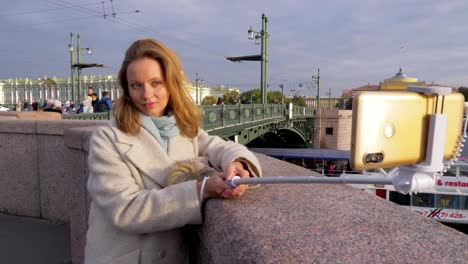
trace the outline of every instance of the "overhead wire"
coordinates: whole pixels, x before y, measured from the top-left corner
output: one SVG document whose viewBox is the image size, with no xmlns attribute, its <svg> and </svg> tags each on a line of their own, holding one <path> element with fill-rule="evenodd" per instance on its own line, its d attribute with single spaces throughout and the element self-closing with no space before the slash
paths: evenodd
<svg viewBox="0 0 468 264">
<path fill-rule="evenodd" d="M 69 18 L 71 17 L 60 19 L 50 20 L 42 22 L 37 23 L 18 24 L 20 26 L 33 26 L 49 24 L 59 22 L 74 21 L 87 19 L 94 18 L 91 16 L 85 16 L 83 17 L 79 17 Z M 8 30 L 0 30 L 2 33 L 12 32 L 17 33 L 15 32 L 20 32 L 28 30 L 27 28 L 26 28 L 22 30 L 17 28 L 11 29 L 11 28 Z"/>
<path fill-rule="evenodd" d="M 107 20 L 116 23 L 125 25 L 154 36 L 159 37 L 163 35 L 167 37 L 186 44 L 190 46 L 194 47 L 200 50 L 204 50 L 210 54 L 216 54 L 224 58 L 226 56 L 223 54 L 221 54 L 216 51 L 206 49 L 205 47 L 193 42 L 172 36 L 158 32 L 146 27 L 130 22 L 118 17 L 110 17 L 109 16 L 104 20 Z M 72 8 L 78 11 L 97 16 L 102 17 L 102 14 L 91 9 L 61 0 L 47 0 L 47 2 L 54 4 L 63 6 L 67 5 Z M 142 13 L 141 11 L 137 13 Z M 75 9 L 77 8 L 82 10 Z M 59 3 L 55 2 L 58 1 Z"/>
<path fill-rule="evenodd" d="M 85 17 L 73 18 L 45 21 L 40 23 L 24 24 L 24 26 L 33 25 L 39 25 L 60 22 L 87 19 L 94 17 L 106 20 L 110 22 L 129 27 L 156 37 L 166 36 L 166 37 L 182 43 L 198 50 L 202 50 L 206 52 L 211 56 L 224 58 L 226 55 L 214 50 L 205 48 L 206 47 L 190 41 L 166 34 L 158 32 L 150 28 L 119 18 L 118 16 L 114 17 L 108 15 L 104 19 L 102 13 L 87 7 L 101 4 L 101 2 L 97 3 L 76 4 L 61 0 L 46 0 L 47 2 L 60 7 L 56 8 L 51 8 L 32 11 L 18 12 L 10 15 L 25 15 L 30 14 L 47 12 L 66 9 L 72 9 L 86 15 Z M 122 14 L 137 13 L 143 14 L 140 10 L 130 12 L 116 13 L 116 15 Z M 18 28 L 13 31 L 18 33 Z"/>
<path fill-rule="evenodd" d="M 72 7 L 60 7 L 56 8 L 50 8 L 37 10 L 31 11 L 26 11 L 13 13 L 9 12 L 0 13 L 0 16 L 5 17 L 11 16 L 26 15 L 40 13 L 46 13 L 52 11 L 61 10 L 70 8 Z M 96 5 L 99 3 L 88 3 L 84 4 L 79 5 L 81 6 L 85 6 Z"/>
</svg>

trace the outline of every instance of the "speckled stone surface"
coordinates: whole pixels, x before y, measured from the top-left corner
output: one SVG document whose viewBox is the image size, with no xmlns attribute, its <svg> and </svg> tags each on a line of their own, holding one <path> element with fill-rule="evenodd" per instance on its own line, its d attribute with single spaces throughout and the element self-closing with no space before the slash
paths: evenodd
<svg viewBox="0 0 468 264">
<path fill-rule="evenodd" d="M 37 134 L 58 135 L 64 135 L 64 131 L 67 129 L 77 127 L 87 127 L 101 125 L 107 122 L 106 120 L 37 120 Z"/>
<path fill-rule="evenodd" d="M 0 133 L 0 212 L 25 216 L 40 217 L 40 197 L 39 180 L 37 175 L 38 167 L 38 151 L 37 140 L 34 134 L 22 134 Z M 5 121 L 0 123 L 0 129 L 8 126 L 7 130 L 10 131 L 10 124 L 4 125 Z M 29 124 L 26 125 L 25 131 L 29 130 Z"/>
<path fill-rule="evenodd" d="M 49 121 L 38 121 L 38 136 L 37 134 L 39 149 L 43 151 L 39 157 L 39 170 L 41 197 L 42 216 L 47 219 L 69 222 L 70 208 L 71 204 L 70 193 L 70 189 L 77 186 L 72 184 L 74 176 L 72 172 L 76 169 L 76 163 L 81 164 L 80 160 L 69 159 L 68 155 L 70 155 L 69 149 L 65 145 L 64 132 L 68 129 L 75 127 L 90 127 L 99 124 L 104 124 L 106 121 L 70 120 L 51 120 Z M 81 144 L 89 144 L 81 135 L 80 140 Z M 81 170 L 85 170 L 87 166 L 83 166 Z"/>
<path fill-rule="evenodd" d="M 69 184 L 67 175 L 71 172 L 64 166 L 65 162 L 65 150 L 63 136 L 55 135 L 38 134 L 36 135 L 39 152 L 38 156 L 39 166 L 39 187 L 41 191 L 41 206 L 42 218 L 66 222 L 69 222 L 69 213 L 70 201 L 68 198 L 69 193 L 66 187 Z"/>
<path fill-rule="evenodd" d="M 69 155 L 67 159 L 69 166 L 68 168 L 74 171 L 73 177 L 70 181 L 69 193 L 71 197 L 70 218 L 70 232 L 72 263 L 83 263 L 84 257 L 84 250 L 86 238 L 86 233 L 88 225 L 88 215 L 89 211 L 88 204 L 88 197 L 86 187 L 88 171 L 87 166 L 87 154 L 86 152 L 73 149 L 69 149 Z M 74 163 L 69 163 L 72 159 Z"/>
<path fill-rule="evenodd" d="M 70 227 L 71 251 L 72 263 L 77 264 L 83 263 L 84 259 L 84 250 L 86 239 L 86 234 L 88 223 L 89 205 L 91 201 L 87 191 L 88 166 L 87 159 L 89 146 L 89 140 L 95 128 L 96 127 L 81 127 L 66 130 L 64 135 L 65 145 L 68 149 L 68 155 L 65 160 L 66 160 L 67 168 L 74 172 L 70 178 L 70 184 L 69 193 L 71 197 L 70 218 Z"/>
<path fill-rule="evenodd" d="M 68 222 L 70 202 L 69 198 L 70 170 L 64 165 L 67 149 L 64 145 L 64 131 L 74 127 L 103 125 L 107 121 L 93 120 L 0 120 L 0 212 L 18 215 L 29 216 Z M 89 137 L 81 137 L 78 142 L 87 146 Z"/>
<path fill-rule="evenodd" d="M 468 263 L 468 236 L 428 218 L 419 215 L 405 208 L 346 185 L 313 184 L 290 185 L 265 185 L 247 191 L 241 198 L 234 200 L 213 199 L 206 201 L 204 225 L 197 231 L 201 239 L 199 261 L 203 263 Z M 258 154 L 265 176 L 312 175 L 309 170 L 272 158 Z"/>
</svg>

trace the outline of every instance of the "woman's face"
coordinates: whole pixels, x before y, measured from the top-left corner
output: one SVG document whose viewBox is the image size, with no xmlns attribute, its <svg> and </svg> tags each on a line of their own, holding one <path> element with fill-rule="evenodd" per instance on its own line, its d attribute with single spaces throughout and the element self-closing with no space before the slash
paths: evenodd
<svg viewBox="0 0 468 264">
<path fill-rule="evenodd" d="M 163 116 L 170 96 L 165 84 L 160 63 L 150 58 L 143 58 L 132 62 L 128 65 L 127 72 L 128 87 L 131 99 L 137 108 L 146 115 L 157 117 Z"/>
</svg>

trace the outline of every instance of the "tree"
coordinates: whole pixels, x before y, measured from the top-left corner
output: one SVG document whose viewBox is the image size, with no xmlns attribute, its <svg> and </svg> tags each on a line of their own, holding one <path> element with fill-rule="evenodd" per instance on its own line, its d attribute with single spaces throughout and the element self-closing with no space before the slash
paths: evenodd
<svg viewBox="0 0 468 264">
<path fill-rule="evenodd" d="M 305 99 L 304 100 L 303 96 L 294 96 L 292 99 L 292 103 L 295 105 L 299 106 L 304 107 L 306 106 Z"/>
<path fill-rule="evenodd" d="M 458 88 L 458 92 L 459 92 L 464 95 L 465 99 L 465 102 L 468 101 L 468 88 L 466 87 L 461 86 L 461 87 Z"/>
<path fill-rule="evenodd" d="M 240 94 L 240 98 L 242 103 L 247 103 L 245 104 L 254 103 L 260 103 L 261 99 L 260 94 L 260 89 L 253 89 Z"/>
<path fill-rule="evenodd" d="M 223 95 L 223 98 L 224 104 L 236 104 L 238 102 L 240 94 L 235 90 L 233 90 Z"/>
<path fill-rule="evenodd" d="M 202 105 L 212 105 L 216 104 L 216 99 L 217 101 L 216 97 L 215 97 L 211 95 L 209 96 L 204 97 L 202 101 Z"/>
<path fill-rule="evenodd" d="M 353 98 L 351 97 L 341 97 L 338 103 L 336 103 L 335 107 L 338 109 L 348 110 L 352 110 L 352 104 Z"/>
<path fill-rule="evenodd" d="M 260 104 L 261 102 L 261 93 L 260 89 L 254 89 L 241 93 L 240 96 L 241 102 L 245 104 L 251 103 Z M 267 91 L 267 102 L 268 104 L 277 103 L 281 103 L 283 95 L 280 91 Z"/>
<path fill-rule="evenodd" d="M 271 104 L 272 103 L 282 103 L 282 98 L 283 96 L 281 92 L 279 91 L 268 91 L 267 94 L 267 102 Z"/>
</svg>

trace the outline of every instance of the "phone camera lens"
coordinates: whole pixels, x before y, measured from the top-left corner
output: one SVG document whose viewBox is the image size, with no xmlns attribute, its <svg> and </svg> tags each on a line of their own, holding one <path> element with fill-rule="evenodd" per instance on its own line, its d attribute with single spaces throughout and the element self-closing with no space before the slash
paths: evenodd
<svg viewBox="0 0 468 264">
<path fill-rule="evenodd" d="M 382 161 L 383 159 L 383 154 L 381 153 L 368 153 L 370 154 L 366 154 L 365 159 L 366 163 L 378 163 Z"/>
<path fill-rule="evenodd" d="M 377 161 L 379 162 L 383 160 L 383 155 L 384 154 L 380 153 L 378 154 L 377 155 Z"/>
</svg>

